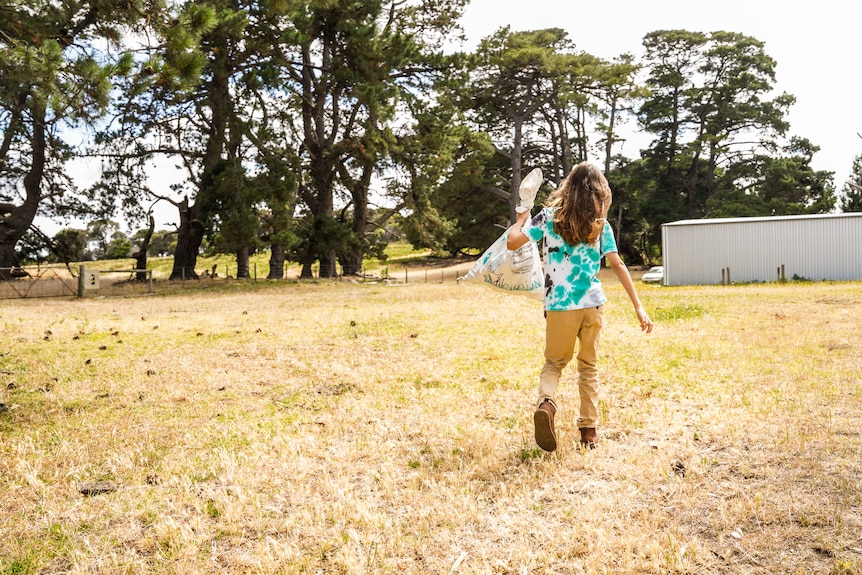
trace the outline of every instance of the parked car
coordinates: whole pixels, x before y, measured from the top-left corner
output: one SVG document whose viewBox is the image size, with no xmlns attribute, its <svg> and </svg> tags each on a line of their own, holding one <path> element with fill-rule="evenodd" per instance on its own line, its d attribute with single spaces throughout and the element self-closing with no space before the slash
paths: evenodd
<svg viewBox="0 0 862 575">
<path fill-rule="evenodd" d="M 650 268 L 647 272 L 642 275 L 641 281 L 645 283 L 663 283 L 663 266 L 655 266 Z"/>
</svg>

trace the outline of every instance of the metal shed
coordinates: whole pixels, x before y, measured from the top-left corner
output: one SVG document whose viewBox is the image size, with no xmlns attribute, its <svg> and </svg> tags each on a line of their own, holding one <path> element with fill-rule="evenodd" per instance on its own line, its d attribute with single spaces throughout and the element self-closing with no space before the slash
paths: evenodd
<svg viewBox="0 0 862 575">
<path fill-rule="evenodd" d="M 775 281 L 779 279 L 803 278 L 813 280 L 862 280 L 862 213 L 686 220 L 663 224 L 662 229 L 662 242 L 664 273 L 663 285 L 715 284 L 737 282 Z"/>
</svg>

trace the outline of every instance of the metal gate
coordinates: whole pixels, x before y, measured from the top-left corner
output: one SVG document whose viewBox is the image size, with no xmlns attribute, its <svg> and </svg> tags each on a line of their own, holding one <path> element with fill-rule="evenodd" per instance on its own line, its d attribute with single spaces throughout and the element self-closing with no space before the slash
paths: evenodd
<svg viewBox="0 0 862 575">
<path fill-rule="evenodd" d="M 72 296 L 77 295 L 78 280 L 69 269 L 63 266 L 26 266 L 3 270 L 6 273 L 0 274 L 0 299 L 33 298 L 45 297 Z"/>
</svg>

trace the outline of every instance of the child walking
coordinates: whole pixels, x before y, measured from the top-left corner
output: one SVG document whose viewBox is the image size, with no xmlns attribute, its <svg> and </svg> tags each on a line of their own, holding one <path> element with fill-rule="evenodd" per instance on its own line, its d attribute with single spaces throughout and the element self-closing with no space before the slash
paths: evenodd
<svg viewBox="0 0 862 575">
<path fill-rule="evenodd" d="M 633 304 L 642 332 L 651 333 L 653 324 L 642 306 L 628 270 L 618 255 L 614 235 L 606 217 L 612 198 L 611 190 L 605 177 L 597 167 L 583 161 L 575 167 L 553 193 L 544 208 L 529 221 L 532 199 L 522 197 L 515 223 L 510 230 L 507 242 L 508 249 L 516 249 L 529 241 L 543 240 L 542 253 L 545 277 L 544 307 L 546 320 L 545 363 L 540 374 L 537 406 L 534 417 L 536 443 L 545 451 L 552 452 L 558 447 L 554 421 L 556 409 L 555 397 L 563 368 L 573 359 L 575 346 L 578 342 L 577 362 L 580 409 L 577 423 L 580 433 L 580 443 L 589 450 L 597 446 L 598 343 L 602 327 L 603 306 L 607 299 L 597 278 L 602 258 L 606 258 Z"/>
</svg>

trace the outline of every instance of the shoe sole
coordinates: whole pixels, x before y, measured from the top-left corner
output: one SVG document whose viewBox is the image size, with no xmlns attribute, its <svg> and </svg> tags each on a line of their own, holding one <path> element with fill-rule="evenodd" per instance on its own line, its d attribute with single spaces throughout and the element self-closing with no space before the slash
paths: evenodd
<svg viewBox="0 0 862 575">
<path fill-rule="evenodd" d="M 556 437 L 551 427 L 550 414 L 543 409 L 539 409 L 534 414 L 535 435 L 536 443 L 544 450 L 548 452 L 552 452 L 556 450 L 557 444 Z"/>
</svg>

